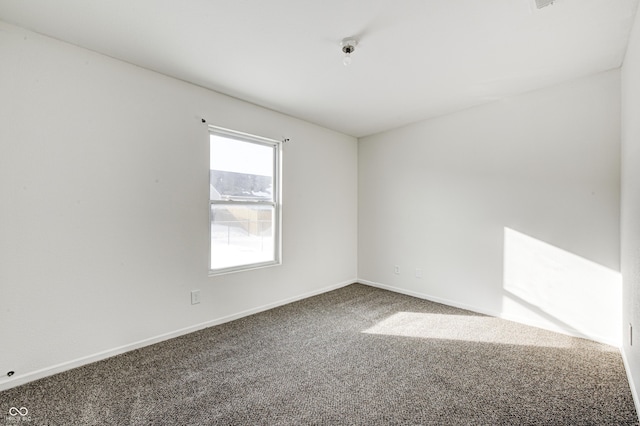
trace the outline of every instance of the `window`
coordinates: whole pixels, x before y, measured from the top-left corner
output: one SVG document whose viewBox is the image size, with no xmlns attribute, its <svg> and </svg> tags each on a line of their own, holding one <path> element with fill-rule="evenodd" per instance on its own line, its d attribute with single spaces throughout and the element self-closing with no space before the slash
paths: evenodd
<svg viewBox="0 0 640 426">
<path fill-rule="evenodd" d="M 210 269 L 212 273 L 221 273 L 272 265 L 280 263 L 280 142 L 273 140 L 210 126 Z"/>
</svg>

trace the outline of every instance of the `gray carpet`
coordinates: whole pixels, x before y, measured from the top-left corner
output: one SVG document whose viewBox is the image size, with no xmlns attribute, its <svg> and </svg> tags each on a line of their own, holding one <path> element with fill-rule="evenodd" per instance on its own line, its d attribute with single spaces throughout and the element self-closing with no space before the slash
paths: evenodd
<svg viewBox="0 0 640 426">
<path fill-rule="evenodd" d="M 362 285 L 356 284 L 328 293 L 101 361 L 0 393 L 0 422 L 15 424 L 7 413 L 10 407 L 28 407 L 30 425 L 125 425 L 129 424 L 192 425 L 632 425 L 638 421 L 619 351 L 609 346 L 533 328 Z"/>
</svg>

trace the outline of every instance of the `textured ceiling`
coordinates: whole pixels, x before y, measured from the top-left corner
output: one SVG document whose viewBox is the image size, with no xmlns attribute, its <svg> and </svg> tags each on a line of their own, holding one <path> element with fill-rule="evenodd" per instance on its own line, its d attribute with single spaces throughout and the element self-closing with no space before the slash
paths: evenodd
<svg viewBox="0 0 640 426">
<path fill-rule="evenodd" d="M 360 137 L 512 95 L 618 67 L 622 63 L 638 0 L 555 0 L 555 4 L 537 10 L 535 0 L 167 0 L 0 0 L 1 20 L 266 107 L 355 136 Z M 343 66 L 340 40 L 351 35 L 360 41 L 349 67 Z"/>
</svg>

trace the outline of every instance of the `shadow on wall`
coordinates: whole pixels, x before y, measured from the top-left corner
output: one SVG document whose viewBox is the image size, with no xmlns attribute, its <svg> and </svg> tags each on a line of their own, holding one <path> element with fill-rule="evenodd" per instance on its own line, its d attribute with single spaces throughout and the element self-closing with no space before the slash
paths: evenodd
<svg viewBox="0 0 640 426">
<path fill-rule="evenodd" d="M 504 228 L 504 263 L 502 309 L 502 317 L 508 318 L 560 331 L 569 331 L 582 336 L 617 346 L 621 346 L 622 302 L 622 281 L 620 273 L 522 233 L 509 228 Z"/>
</svg>

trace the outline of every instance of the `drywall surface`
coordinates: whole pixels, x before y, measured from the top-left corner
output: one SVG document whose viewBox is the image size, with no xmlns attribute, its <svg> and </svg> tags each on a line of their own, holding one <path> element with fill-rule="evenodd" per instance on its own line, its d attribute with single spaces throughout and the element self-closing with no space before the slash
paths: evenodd
<svg viewBox="0 0 640 426">
<path fill-rule="evenodd" d="M 55 372 L 141 345 L 353 282 L 356 277 L 357 237 L 357 143 L 356 139 L 155 73 L 0 22 L 0 306 L 0 390 Z M 208 216 L 209 178 L 208 129 L 202 118 L 211 124 L 276 139 L 289 138 L 283 149 L 283 265 L 214 277 L 208 277 Z M 190 290 L 200 289 L 201 304 L 190 305 Z"/>
<path fill-rule="evenodd" d="M 368 283 L 502 317 L 615 344 L 620 341 L 619 206 L 620 118 L 620 71 L 611 71 L 364 138 L 359 141 L 359 279 Z"/>
<path fill-rule="evenodd" d="M 623 352 L 630 381 L 636 403 L 636 407 L 640 407 L 637 391 L 640 387 L 640 316 L 640 119 L 640 13 L 638 11 L 622 70 L 622 153 L 621 230 L 621 268 L 623 279 L 623 328 L 624 332 Z M 631 339 L 629 325 L 633 325 L 633 343 Z"/>
</svg>

